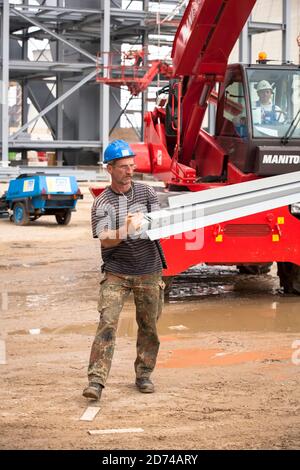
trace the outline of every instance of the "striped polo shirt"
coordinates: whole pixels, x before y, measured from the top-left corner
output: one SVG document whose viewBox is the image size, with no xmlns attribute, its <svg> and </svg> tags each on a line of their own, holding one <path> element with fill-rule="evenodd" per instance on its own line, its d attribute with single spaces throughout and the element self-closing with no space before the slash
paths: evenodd
<svg viewBox="0 0 300 470">
<path fill-rule="evenodd" d="M 142 212 L 145 213 L 160 209 L 157 195 L 154 189 L 147 185 L 137 182 L 132 182 L 131 188 L 128 192 L 123 194 L 115 193 L 109 185 L 94 201 L 91 212 L 91 220 L 93 237 L 98 238 L 100 233 L 106 230 L 116 230 L 125 224 L 125 219 L 128 213 Z M 155 273 L 162 270 L 162 260 L 156 242 L 150 240 L 145 233 L 142 238 L 135 236 L 127 236 L 117 247 L 107 248 L 102 247 L 103 270 L 108 272 L 125 274 L 130 275 L 138 275 Z"/>
</svg>

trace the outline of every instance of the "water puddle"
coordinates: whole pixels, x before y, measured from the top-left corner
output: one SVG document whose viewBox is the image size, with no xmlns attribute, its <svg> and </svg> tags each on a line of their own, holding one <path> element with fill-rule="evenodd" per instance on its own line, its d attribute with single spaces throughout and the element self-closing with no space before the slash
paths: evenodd
<svg viewBox="0 0 300 470">
<path fill-rule="evenodd" d="M 262 296 L 259 298 L 242 298 L 218 300 L 214 299 L 166 304 L 164 310 L 162 317 L 159 321 L 159 331 L 163 334 L 172 334 L 189 335 L 206 331 L 244 331 L 285 332 L 300 332 L 300 300 L 296 297 L 276 297 Z"/>
<path fill-rule="evenodd" d="M 35 328 L 27 330 L 23 329 L 13 331 L 8 333 L 8 335 L 29 335 L 50 334 L 57 335 L 78 334 L 92 336 L 96 333 L 97 323 L 93 323 L 85 324 L 73 323 L 75 324 L 70 324 L 56 327 L 52 328 L 47 327 L 41 328 Z"/>
<path fill-rule="evenodd" d="M 169 352 L 168 355 L 162 355 L 158 362 L 158 368 L 182 368 L 210 366 L 219 366 L 234 365 L 249 362 L 264 362 L 262 363 L 279 362 L 291 358 L 292 350 L 288 348 L 284 349 L 275 349 L 264 351 L 248 351 L 226 352 L 221 349 L 177 349 Z"/>
<path fill-rule="evenodd" d="M 282 296 L 278 290 L 278 279 L 273 273 L 259 276 L 247 275 L 240 275 L 235 267 L 212 267 L 201 266 L 192 269 L 176 278 L 158 324 L 158 328 L 162 341 L 171 341 L 175 338 L 190 338 L 203 332 L 238 331 L 288 332 L 295 333 L 300 332 L 300 298 L 296 296 Z M 2 292 L 0 299 L 0 311 L 12 310 L 16 316 L 23 315 L 28 311 L 37 313 L 46 308 L 59 308 L 59 304 L 82 301 L 95 301 L 95 322 L 83 323 L 62 324 L 54 328 L 47 328 L 35 321 L 32 327 L 40 330 L 39 334 L 71 334 L 94 335 L 97 327 L 97 316 L 96 312 L 97 292 L 90 281 L 94 273 L 88 272 L 83 272 L 73 278 L 72 274 L 65 276 L 60 276 L 61 287 L 58 293 L 56 282 L 55 288 L 48 284 L 46 279 L 41 280 L 45 293 L 38 293 Z M 137 330 L 135 319 L 135 310 L 131 299 L 125 306 L 120 318 L 118 330 L 118 337 L 135 337 Z M 29 330 L 15 330 L 8 334 L 29 334 Z"/>
<path fill-rule="evenodd" d="M 162 341 L 166 341 L 180 338 L 190 338 L 197 334 L 205 332 L 259 331 L 268 332 L 300 332 L 300 316 L 299 301 L 297 297 L 279 298 L 275 301 L 266 297 L 258 300 L 252 298 L 236 300 L 216 301 L 215 300 L 198 302 L 194 301 L 166 304 L 162 315 L 158 323 L 158 328 Z M 69 334 L 94 335 L 97 327 L 97 322 L 92 323 L 74 323 L 51 328 L 41 326 L 40 334 Z M 118 332 L 118 337 L 135 337 L 137 330 L 135 319 L 135 311 L 132 304 L 127 304 L 122 313 L 119 321 Z M 29 330 L 17 330 L 7 333 L 12 335 L 19 334 L 29 334 Z"/>
</svg>

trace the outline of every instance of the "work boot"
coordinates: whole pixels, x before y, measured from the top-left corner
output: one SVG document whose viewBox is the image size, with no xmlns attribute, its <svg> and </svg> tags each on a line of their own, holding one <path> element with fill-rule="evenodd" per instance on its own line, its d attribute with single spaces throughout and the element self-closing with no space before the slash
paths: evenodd
<svg viewBox="0 0 300 470">
<path fill-rule="evenodd" d="M 103 387 L 101 384 L 92 382 L 84 389 L 83 394 L 84 397 L 96 400 L 100 400 Z"/>
<path fill-rule="evenodd" d="M 154 391 L 154 385 L 150 379 L 145 377 L 141 377 L 143 378 L 136 378 L 136 385 L 138 389 L 141 393 L 153 393 Z"/>
</svg>

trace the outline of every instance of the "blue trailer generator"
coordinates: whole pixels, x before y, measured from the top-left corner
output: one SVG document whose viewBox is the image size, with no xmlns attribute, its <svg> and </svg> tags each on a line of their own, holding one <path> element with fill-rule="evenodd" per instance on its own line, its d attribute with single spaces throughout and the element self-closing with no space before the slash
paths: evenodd
<svg viewBox="0 0 300 470">
<path fill-rule="evenodd" d="M 83 197 L 77 183 L 75 176 L 61 176 L 53 174 L 31 174 L 33 175 L 22 174 L 17 178 L 10 181 L 8 189 L 1 199 L 0 208 L 2 207 L 2 212 L 6 211 L 11 214 L 11 220 L 17 225 L 26 225 L 31 221 L 35 220 L 44 215 L 54 215 L 58 224 L 62 225 L 66 225 L 70 222 L 72 211 L 75 211 L 77 200 Z"/>
</svg>

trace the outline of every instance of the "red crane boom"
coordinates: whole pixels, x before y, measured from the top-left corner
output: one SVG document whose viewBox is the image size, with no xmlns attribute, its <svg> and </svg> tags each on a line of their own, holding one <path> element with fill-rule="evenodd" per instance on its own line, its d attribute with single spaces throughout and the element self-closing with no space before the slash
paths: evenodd
<svg viewBox="0 0 300 470">
<path fill-rule="evenodd" d="M 191 0 L 184 14 L 175 36 L 172 52 L 173 68 L 173 75 L 177 77 L 188 76 L 189 80 L 182 101 L 182 149 L 178 159 L 182 163 L 188 165 L 194 150 L 200 128 L 206 109 L 210 94 L 216 83 L 224 81 L 228 58 L 257 0 L 213 0 Z"/>
</svg>

